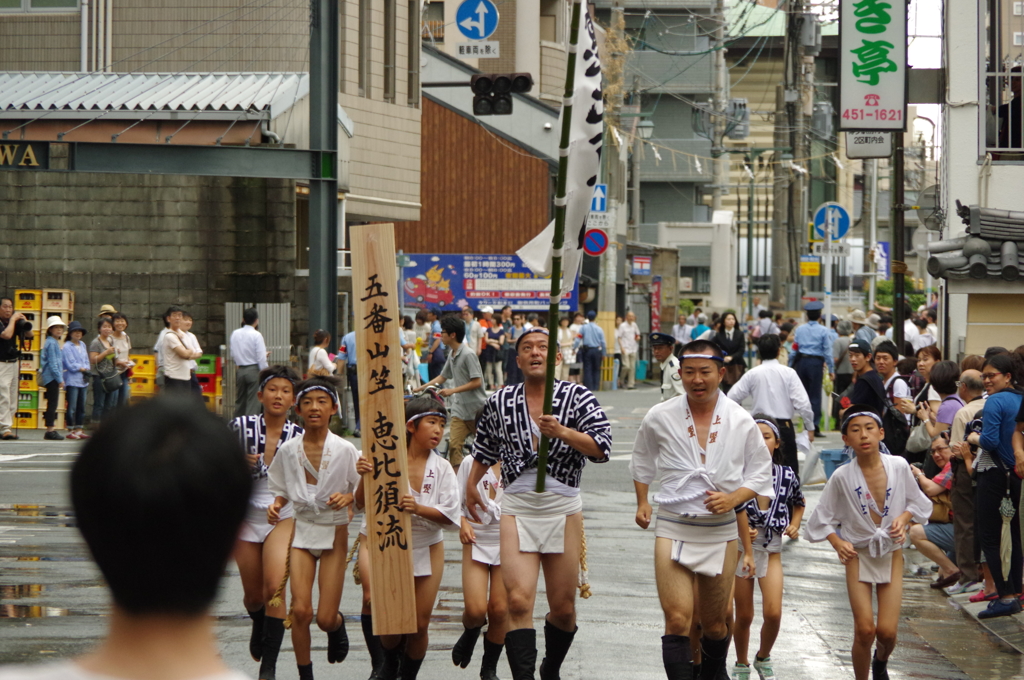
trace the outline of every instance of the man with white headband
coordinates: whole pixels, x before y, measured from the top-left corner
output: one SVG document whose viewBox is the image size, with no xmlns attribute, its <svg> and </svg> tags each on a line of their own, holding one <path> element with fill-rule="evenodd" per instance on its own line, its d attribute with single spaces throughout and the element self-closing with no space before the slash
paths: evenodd
<svg viewBox="0 0 1024 680">
<path fill-rule="evenodd" d="M 848 593 L 854 618 L 853 664 L 856 680 L 866 680 L 871 674 L 876 680 L 887 679 L 887 661 L 895 646 L 901 604 L 903 562 L 902 549 L 909 523 L 927 524 L 933 505 L 915 481 L 907 461 L 902 457 L 882 454 L 881 444 L 884 437 L 881 417 L 872 407 L 855 403 L 846 410 L 841 427 L 843 440 L 856 456 L 853 461 L 838 468 L 827 483 L 818 504 L 807 521 L 806 536 L 812 542 L 829 541 L 846 568 Z M 877 623 L 872 610 L 873 585 L 877 591 L 878 610 Z M 873 642 L 875 646 L 874 658 L 870 655 Z"/>
<path fill-rule="evenodd" d="M 586 460 L 599 463 L 608 461 L 612 443 L 610 423 L 594 395 L 583 385 L 555 380 L 551 415 L 543 415 L 546 368 L 549 345 L 548 330 L 536 326 L 519 337 L 516 343 L 516 361 L 524 376 L 524 383 L 504 387 L 489 397 L 478 420 L 473 464 L 465 490 L 465 508 L 477 523 L 488 508 L 477 487 L 489 467 L 500 460 L 505 491 L 502 499 L 500 530 L 502 575 L 508 595 L 509 627 L 504 644 L 514 680 L 533 680 L 537 654 L 536 632 L 533 628 L 533 609 L 540 567 L 544 570 L 549 611 L 545 620 L 545 656 L 540 669 L 541 680 L 558 680 L 560 668 L 576 633 L 575 595 L 583 529 L 580 481 Z M 544 493 L 536 493 L 538 449 L 542 434 L 550 439 Z"/>
<path fill-rule="evenodd" d="M 699 618 L 703 629 L 700 679 L 713 680 L 724 672 L 730 641 L 727 614 L 737 562 L 738 529 L 735 510 L 757 495 L 774 498 L 771 457 L 760 430 L 749 413 L 718 390 L 725 373 L 721 348 L 711 342 L 697 339 L 682 348 L 680 375 L 686 396 L 657 404 L 646 415 L 638 432 L 630 467 L 637 495 L 636 523 L 645 530 L 653 518 L 648 489 L 661 470 L 661 491 L 653 498 L 659 505 L 655 534 L 655 571 L 659 596 L 665 617 L 665 634 L 662 638 L 663 660 L 668 680 L 691 680 L 694 674 L 690 636 L 692 619 Z M 694 607 L 694 590 L 700 593 L 699 604 Z"/>
</svg>

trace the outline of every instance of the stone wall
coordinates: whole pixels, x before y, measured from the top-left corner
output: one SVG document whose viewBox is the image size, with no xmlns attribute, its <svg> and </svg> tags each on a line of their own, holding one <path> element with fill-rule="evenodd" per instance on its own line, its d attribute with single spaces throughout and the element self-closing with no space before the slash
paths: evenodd
<svg viewBox="0 0 1024 680">
<path fill-rule="evenodd" d="M 41 172 L 0 171 L 0 290 L 12 295 L 15 289 L 67 288 L 76 291 L 76 316 L 93 336 L 95 315 L 102 304 L 112 304 L 130 318 L 129 332 L 137 348 L 151 347 L 162 325 L 160 315 L 170 304 L 180 304 L 195 317 L 194 331 L 205 349 L 212 352 L 225 340 L 224 302 L 292 302 L 292 333 L 295 342 L 304 343 L 307 323 L 305 278 L 295 279 L 295 186 L 291 180 Z"/>
</svg>

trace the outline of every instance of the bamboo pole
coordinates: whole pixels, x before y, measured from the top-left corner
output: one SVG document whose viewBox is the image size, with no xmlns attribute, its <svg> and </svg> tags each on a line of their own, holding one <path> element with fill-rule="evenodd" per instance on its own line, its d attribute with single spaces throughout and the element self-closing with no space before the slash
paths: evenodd
<svg viewBox="0 0 1024 680">
<path fill-rule="evenodd" d="M 568 172 L 568 162 L 575 82 L 575 76 L 581 7 L 581 2 L 576 0 L 573 4 L 567 60 L 565 89 L 562 110 L 562 127 L 559 147 L 560 151 L 555 201 L 555 225 L 553 245 L 550 304 L 548 318 L 549 342 L 547 360 L 543 414 L 551 416 L 556 366 L 559 305 L 561 297 L 562 260 L 565 232 L 566 210 L 566 188 Z M 541 435 L 538 452 L 538 469 L 536 489 L 537 493 L 544 492 L 549 446 L 550 442 L 546 435 Z"/>
</svg>

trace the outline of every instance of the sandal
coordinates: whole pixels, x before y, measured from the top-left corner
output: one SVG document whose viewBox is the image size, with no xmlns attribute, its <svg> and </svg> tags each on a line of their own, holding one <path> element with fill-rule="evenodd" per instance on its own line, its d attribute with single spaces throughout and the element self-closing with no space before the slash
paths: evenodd
<svg viewBox="0 0 1024 680">
<path fill-rule="evenodd" d="M 969 602 L 976 603 L 987 601 L 991 601 L 998 598 L 998 592 L 993 592 L 987 594 L 982 590 L 970 596 Z"/>
</svg>

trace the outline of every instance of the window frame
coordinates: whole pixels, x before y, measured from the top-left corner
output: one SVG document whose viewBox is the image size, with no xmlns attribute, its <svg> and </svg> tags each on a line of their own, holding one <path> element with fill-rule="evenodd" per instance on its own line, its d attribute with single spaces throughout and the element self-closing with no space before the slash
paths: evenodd
<svg viewBox="0 0 1024 680">
<path fill-rule="evenodd" d="M 75 7 L 32 7 L 33 0 L 20 0 L 20 7 L 17 8 L 5 7 L 0 6 L 0 14 L 57 14 L 61 13 L 68 14 L 76 14 L 81 12 L 81 0 L 75 0 Z"/>
</svg>

